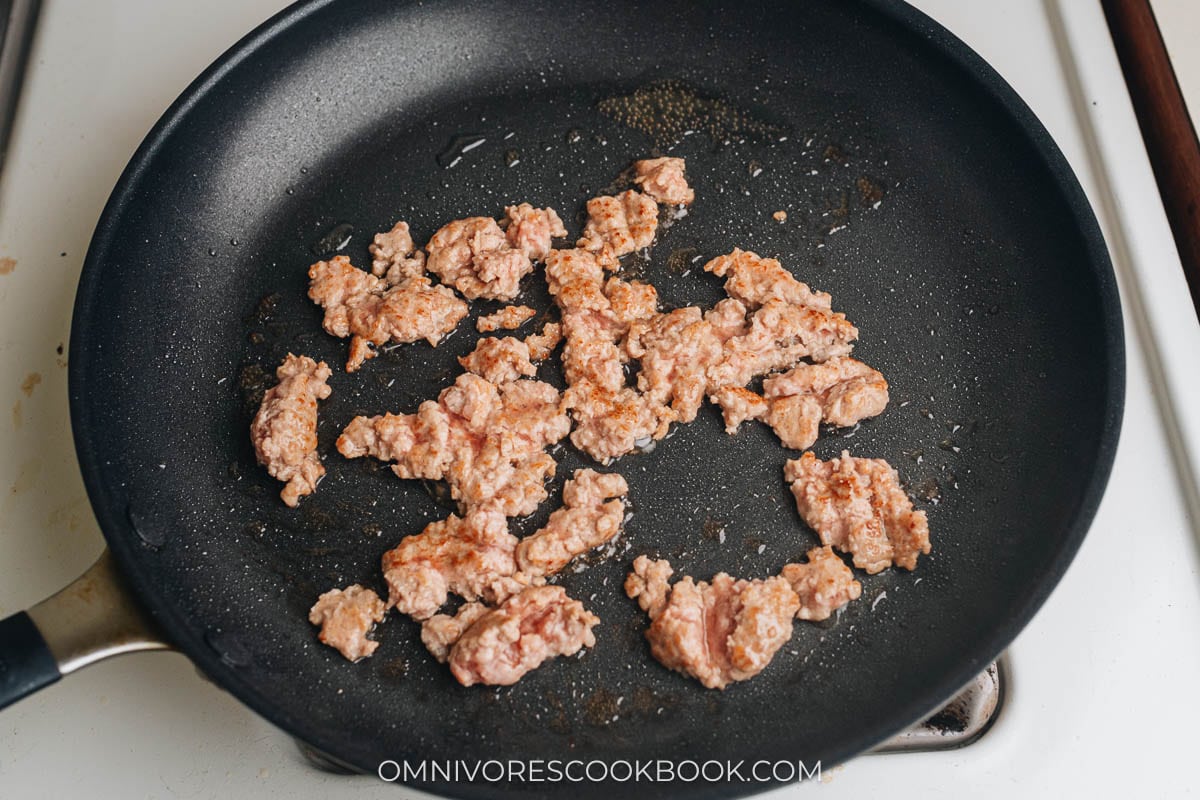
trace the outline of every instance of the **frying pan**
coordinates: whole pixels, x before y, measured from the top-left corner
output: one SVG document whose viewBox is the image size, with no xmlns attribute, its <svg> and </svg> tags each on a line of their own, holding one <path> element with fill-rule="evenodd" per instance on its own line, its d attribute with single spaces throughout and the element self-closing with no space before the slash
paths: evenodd
<svg viewBox="0 0 1200 800">
<path fill-rule="evenodd" d="M 1093 216 L 1062 155 L 1024 104 L 979 57 L 926 17 L 899 2 L 789 3 L 382 3 L 301 2 L 252 33 L 203 74 L 168 111 L 134 156 L 101 218 L 80 281 L 71 338 L 70 405 L 81 470 L 126 594 L 103 561 L 84 584 L 0 624 L 6 703 L 99 656 L 166 640 L 252 709 L 338 762 L 370 772 L 384 759 L 801 759 L 829 766 L 859 753 L 927 714 L 998 655 L 1040 606 L 1070 562 L 1094 514 L 1113 460 L 1123 401 L 1123 344 L 1115 281 Z M 438 348 L 408 344 L 383 353 L 353 376 L 336 369 L 318 433 L 329 476 L 295 511 L 280 504 L 277 484 L 255 465 L 246 427 L 273 368 L 289 350 L 342 365 L 346 344 L 320 331 L 320 310 L 305 299 L 307 264 L 338 247 L 363 266 L 370 235 L 406 218 L 421 241 L 448 220 L 522 201 L 558 208 L 576 235 L 583 200 L 605 188 L 634 159 L 666 149 L 685 158 L 698 198 L 690 214 L 662 231 L 649 259 L 631 258 L 626 270 L 656 284 L 665 307 L 715 302 L 721 286 L 694 266 L 737 245 L 779 258 L 804 280 L 828 292 L 862 331 L 856 355 L 885 372 L 894 398 L 885 414 L 852 430 L 826 431 L 815 452 L 888 458 L 930 518 L 934 550 L 916 569 L 862 577 L 864 596 L 826 624 L 802 623 L 762 676 L 717 693 L 664 669 L 649 658 L 642 614 L 618 588 L 635 554 L 665 555 L 682 575 L 766 577 L 817 542 L 795 513 L 780 472 L 787 453 L 761 425 L 727 437 L 713 408 L 657 446 L 614 465 L 630 480 L 632 512 L 614 557 L 588 560 L 561 582 L 601 618 L 595 649 L 547 664 L 511 688 L 462 688 L 422 650 L 414 623 L 393 616 L 378 628 L 379 651 L 359 665 L 318 644 L 304 614 L 320 591 L 358 581 L 380 589 L 379 555 L 447 511 L 431 488 L 396 480 L 382 465 L 341 459 L 331 443 L 355 413 L 407 412 L 450 382 L 476 337 L 468 323 Z M 645 116 L 604 114 L 645 88 L 737 111 L 674 141 Z M 423 788 L 463 797 L 524 795 L 540 785 L 422 781 Z M 639 786 L 649 796 L 736 795 L 763 784 L 665 783 Z M 563 446 L 551 497 L 584 457 Z M 525 534 L 543 523 L 554 502 L 513 528 Z M 525 296 L 541 308 L 549 305 L 535 273 Z M 574 785 L 580 796 L 602 796 L 605 785 Z"/>
</svg>

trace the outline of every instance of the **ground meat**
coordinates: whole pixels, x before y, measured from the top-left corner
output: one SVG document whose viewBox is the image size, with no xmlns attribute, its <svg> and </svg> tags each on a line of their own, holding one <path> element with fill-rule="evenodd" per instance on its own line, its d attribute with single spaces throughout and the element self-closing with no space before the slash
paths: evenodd
<svg viewBox="0 0 1200 800">
<path fill-rule="evenodd" d="M 524 589 L 478 619 L 464 632 L 450 651 L 448 661 L 453 675 L 464 687 L 480 683 L 490 685 L 510 685 L 547 660 L 562 655 L 572 655 L 584 647 L 594 647 L 595 639 L 592 630 L 600 619 L 587 611 L 579 601 L 569 598 L 561 586 L 539 586 Z"/>
<path fill-rule="evenodd" d="M 561 325 L 557 323 L 546 323 L 538 334 L 527 336 L 524 341 L 529 350 L 529 359 L 535 363 L 546 360 L 562 340 Z"/>
<path fill-rule="evenodd" d="M 514 552 L 518 539 L 509 533 L 504 515 L 493 511 L 479 511 L 462 517 L 452 514 L 446 519 L 429 524 L 421 533 L 408 536 L 382 556 L 382 570 L 389 589 L 389 604 L 401 612 L 421 621 L 430 617 L 447 601 L 449 593 L 455 593 L 470 601 L 492 597 L 491 588 L 497 580 L 514 575 L 515 568 Z"/>
<path fill-rule="evenodd" d="M 638 375 L 638 389 L 653 402 L 670 406 L 677 421 L 685 423 L 693 421 L 704 398 L 707 385 L 706 369 L 723 356 L 722 343 L 698 307 L 688 306 L 655 317 L 632 327 L 625 343 L 626 353 L 640 359 L 641 369 Z"/>
<path fill-rule="evenodd" d="M 530 347 L 523 341 L 513 337 L 486 337 L 479 340 L 474 350 L 469 354 L 458 359 L 459 363 L 468 371 L 482 377 L 487 381 L 498 384 L 515 380 L 523 376 L 528 377 L 536 374 L 536 367 L 530 359 Z"/>
<path fill-rule="evenodd" d="M 684 174 L 685 163 L 683 158 L 663 157 L 654 159 L 641 160 L 634 163 L 635 175 L 635 182 L 643 192 L 659 203 L 674 205 L 688 205 L 694 201 L 694 191 L 689 187 Z"/>
<path fill-rule="evenodd" d="M 726 277 L 725 290 L 730 297 L 740 300 L 749 308 L 758 307 L 770 299 L 778 299 L 792 304 L 810 306 L 828 311 L 831 307 L 831 298 L 827 293 L 811 291 L 807 285 L 799 281 L 775 259 L 759 257 L 756 253 L 735 248 L 730 254 L 717 257 L 704 264 L 704 270 L 720 277 Z"/>
<path fill-rule="evenodd" d="M 788 581 L 800 600 L 800 607 L 796 614 L 797 619 L 813 621 L 825 620 L 835 611 L 861 595 L 862 586 L 854 577 L 852 571 L 833 551 L 830 545 L 810 549 L 807 554 L 807 563 L 790 563 L 784 566 L 781 575 Z"/>
<path fill-rule="evenodd" d="M 707 687 L 723 689 L 732 682 L 746 680 L 761 672 L 791 634 L 793 618 L 799 608 L 799 600 L 786 579 L 777 576 L 763 580 L 737 580 L 724 573 L 717 574 L 709 584 L 685 577 L 668 588 L 666 582 L 672 572 L 668 564 L 639 555 L 625 584 L 626 592 L 649 612 L 652 622 L 646 633 L 653 656 L 666 667 L 694 677 Z"/>
<path fill-rule="evenodd" d="M 372 257 L 372 275 L 384 278 L 389 286 L 397 285 L 406 279 L 423 275 L 425 266 L 425 254 L 415 248 L 407 222 L 399 220 L 389 232 L 376 234 L 368 249 Z"/>
<path fill-rule="evenodd" d="M 427 245 L 427 269 L 439 277 L 444 283 L 454 287 L 469 299 L 483 298 L 509 301 L 518 295 L 520 279 L 534 269 L 531 260 L 522 250 L 514 248 L 494 219 L 487 217 L 472 217 L 448 223 L 435 233 Z"/>
<path fill-rule="evenodd" d="M 332 372 L 324 362 L 319 363 L 307 357 L 289 354 L 276 372 L 279 384 L 267 391 L 251 426 L 251 437 L 258 462 L 266 467 L 271 476 L 287 483 L 280 495 L 287 506 L 296 507 L 301 497 L 312 493 L 325 471 L 317 452 L 317 402 L 330 396 L 331 390 L 326 383 Z"/>
<path fill-rule="evenodd" d="M 771 399 L 795 396 L 811 397 L 819 404 L 821 421 L 838 426 L 852 426 L 861 420 L 881 414 L 888 402 L 888 385 L 882 374 L 858 360 L 847 357 L 834 357 L 820 364 L 798 366 L 785 374 L 764 380 L 764 397 Z"/>
<path fill-rule="evenodd" d="M 553 386 L 539 381 L 521 380 L 495 385 L 471 373 L 460 375 L 454 385 L 442 391 L 437 401 L 424 401 L 415 414 L 354 418 L 336 442 L 339 450 L 347 458 L 370 456 L 395 463 L 392 468 L 399 477 L 407 479 L 447 480 L 451 494 L 463 511 L 490 509 L 512 516 L 529 514 L 547 497 L 543 482 L 554 474 L 555 462 L 543 449 L 565 437 L 571 426 L 559 394 Z"/>
<path fill-rule="evenodd" d="M 810 452 L 786 463 L 785 478 L 790 484 L 800 515 L 818 534 L 822 543 L 853 555 L 853 565 L 873 575 L 894 564 L 909 570 L 915 569 L 918 555 L 930 553 L 929 530 L 925 512 L 914 510 L 911 501 L 901 488 L 897 473 L 887 462 L 879 459 L 852 458 L 846 450 L 839 457 L 823 463 Z"/>
<path fill-rule="evenodd" d="M 756 376 L 794 366 L 804 358 L 820 361 L 849 353 L 858 331 L 841 314 L 771 298 L 750 314 L 745 332 L 725 340 L 721 358 L 707 369 L 709 394 L 725 386 L 743 386 Z"/>
<path fill-rule="evenodd" d="M 767 413 L 769 406 L 768 402 L 761 396 L 745 388 L 736 386 L 725 386 L 713 393 L 712 398 L 722 409 L 726 433 L 735 434 L 742 422 L 751 419 L 763 419 Z"/>
<path fill-rule="evenodd" d="M 633 190 L 628 190 L 616 196 L 600 196 L 587 201 L 588 221 L 581 237 L 576 243 L 579 248 L 604 254 L 606 264 L 616 268 L 610 260 L 650 246 L 653 242 L 658 222 L 658 206 L 652 198 Z"/>
<path fill-rule="evenodd" d="M 489 610 L 483 603 L 475 602 L 463 603 L 456 614 L 452 615 L 439 613 L 423 621 L 421 627 L 421 638 L 427 649 L 440 663 L 445 663 L 453 646 L 467 629 Z"/>
<path fill-rule="evenodd" d="M 355 584 L 343 589 L 336 589 L 323 593 L 310 610 L 309 619 L 312 624 L 322 626 L 318 636 L 321 642 L 339 650 L 346 659 L 354 661 L 371 656 L 378 646 L 378 642 L 368 639 L 367 635 L 375 624 L 383 620 L 386 609 L 384 604 L 374 591 Z"/>
<path fill-rule="evenodd" d="M 337 256 L 329 261 L 320 261 L 310 267 L 309 297 L 324 308 L 324 329 L 337 337 L 352 336 L 350 357 L 346 366 L 348 372 L 355 372 L 366 359 L 373 357 L 375 353 L 368 345 L 382 346 L 390 341 L 406 343 L 424 339 L 433 345 L 455 328 L 467 312 L 467 305 L 445 286 L 433 286 L 429 278 L 419 275 L 407 278 L 389 288 L 387 282 L 354 267 L 346 256 Z"/>
<path fill-rule="evenodd" d="M 518 306 L 509 305 L 492 314 L 480 316 L 476 323 L 477 330 L 482 333 L 494 332 L 498 330 L 515 330 L 537 314 L 535 309 L 524 305 Z"/>
<path fill-rule="evenodd" d="M 517 569 L 525 575 L 534 578 L 556 573 L 575 557 L 614 538 L 620 530 L 625 514 L 625 504 L 619 499 L 628 493 L 628 485 L 621 475 L 614 473 L 602 474 L 589 469 L 575 470 L 573 479 L 567 481 L 563 490 L 563 506 L 552 513 L 547 524 L 533 534 L 521 540 L 516 549 Z"/>
<path fill-rule="evenodd" d="M 670 408 L 655 402 L 630 387 L 623 387 L 614 392 L 584 380 L 571 385 L 564 394 L 564 403 L 576 421 L 570 440 L 576 447 L 597 461 L 605 464 L 655 440 L 665 437 L 675 417 Z"/>
<path fill-rule="evenodd" d="M 543 260 L 552 248 L 551 239 L 564 237 L 568 234 L 557 213 L 552 208 L 536 209 L 526 202 L 516 206 L 510 206 L 505 209 L 507 226 L 505 233 L 510 246 L 521 251 L 530 259 L 536 261 Z"/>
<path fill-rule="evenodd" d="M 767 399 L 768 408 L 763 420 L 771 427 L 785 447 L 802 450 L 811 447 L 818 437 L 822 413 L 821 403 L 812 397 L 803 395 L 796 395 Z"/>
<path fill-rule="evenodd" d="M 602 464 L 631 451 L 641 443 L 664 437 L 675 414 L 668 406 L 625 385 L 624 354 L 618 343 L 636 323 L 656 314 L 657 297 L 652 286 L 613 278 L 605 280 L 601 260 L 587 250 L 553 250 L 546 259 L 546 272 L 550 291 L 563 313 L 562 329 L 566 340 L 562 360 L 568 387 L 563 398 L 575 421 L 572 443 Z"/>
</svg>

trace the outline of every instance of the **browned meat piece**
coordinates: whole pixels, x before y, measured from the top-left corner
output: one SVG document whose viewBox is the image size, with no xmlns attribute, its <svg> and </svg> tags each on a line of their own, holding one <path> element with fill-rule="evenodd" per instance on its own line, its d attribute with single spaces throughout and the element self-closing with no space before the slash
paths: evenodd
<svg viewBox="0 0 1200 800">
<path fill-rule="evenodd" d="M 566 482 L 563 492 L 563 506 L 552 513 L 547 524 L 536 532 L 521 540 L 516 549 L 517 569 L 531 579 L 556 573 L 575 557 L 614 538 L 619 532 L 624 519 L 625 505 L 619 498 L 628 493 L 628 485 L 621 475 L 614 473 L 604 474 L 588 469 L 575 470 L 573 479 Z"/>
<path fill-rule="evenodd" d="M 742 422 L 751 419 L 763 419 L 769 410 L 769 404 L 763 397 L 747 389 L 737 386 L 725 386 L 713 393 L 712 398 L 722 409 L 726 432 L 730 434 L 736 433 Z"/>
<path fill-rule="evenodd" d="M 672 205 L 688 205 L 694 201 L 694 191 L 689 187 L 684 174 L 685 163 L 683 158 L 663 157 L 637 161 L 634 165 L 636 175 L 635 182 L 643 192 L 660 203 Z"/>
<path fill-rule="evenodd" d="M 839 458 L 822 463 L 810 451 L 785 464 L 785 478 L 790 484 L 800 515 L 818 534 L 822 543 L 852 554 L 855 566 L 873 575 L 894 564 L 909 570 L 915 569 L 918 554 L 928 554 L 931 548 L 927 518 L 923 511 L 915 511 L 910 500 L 901 489 L 898 474 L 887 462 L 879 459 L 852 458 L 846 450 Z"/>
<path fill-rule="evenodd" d="M 703 401 L 707 385 L 706 369 L 723 356 L 722 343 L 698 307 L 688 306 L 655 317 L 648 322 L 641 322 L 632 327 L 625 343 L 626 352 L 631 356 L 640 359 L 641 369 L 638 375 L 638 389 L 653 402 L 670 406 L 677 421 L 685 423 L 693 421 Z"/>
<path fill-rule="evenodd" d="M 881 414 L 888 402 L 888 385 L 882 374 L 858 360 L 847 357 L 834 357 L 820 364 L 798 366 L 785 374 L 764 380 L 764 397 L 771 399 L 795 396 L 811 397 L 818 402 L 822 421 L 839 426 L 852 426 L 861 420 Z"/>
<path fill-rule="evenodd" d="M 366 637 L 375 624 L 383 620 L 386 608 L 382 601 L 375 592 L 355 583 L 345 589 L 336 589 L 323 593 L 310 610 L 309 619 L 312 624 L 322 626 L 318 636 L 321 642 L 340 651 L 345 658 L 353 662 L 372 655 L 379 643 Z"/>
<path fill-rule="evenodd" d="M 737 580 L 724 573 L 718 573 L 709 584 L 685 577 L 668 588 L 666 582 L 672 572 L 666 563 L 638 556 L 624 588 L 651 616 L 651 624 L 646 633 L 654 657 L 666 667 L 694 677 L 707 687 L 724 689 L 729 683 L 748 679 L 761 672 L 791 634 L 793 618 L 799 608 L 799 600 L 787 580 L 778 576 L 762 580 Z"/>
<path fill-rule="evenodd" d="M 725 290 L 729 296 L 739 300 L 751 309 L 762 305 L 771 299 L 778 299 L 791 304 L 808 306 L 829 311 L 831 307 L 831 298 L 827 293 L 811 291 L 807 285 L 799 281 L 775 259 L 759 257 L 756 253 L 735 248 L 730 254 L 715 257 L 704 265 L 704 270 L 721 277 L 726 277 Z"/>
<path fill-rule="evenodd" d="M 537 314 L 535 309 L 524 305 L 518 306 L 509 305 L 492 314 L 480 316 L 476 324 L 477 330 L 482 333 L 494 332 L 498 330 L 515 330 Z"/>
<path fill-rule="evenodd" d="M 600 196 L 587 201 L 588 221 L 581 237 L 576 243 L 579 248 L 603 253 L 609 268 L 616 268 L 608 259 L 619 257 L 651 245 L 657 228 L 658 206 L 652 198 L 633 190 L 628 190 L 616 196 Z"/>
<path fill-rule="evenodd" d="M 808 563 L 790 563 L 784 566 L 781 575 L 788 581 L 800 600 L 800 607 L 796 614 L 797 619 L 813 621 L 825 620 L 835 611 L 861 595 L 862 586 L 854 577 L 852 571 L 833 551 L 830 545 L 810 549 L 807 554 Z"/>
<path fill-rule="evenodd" d="M 421 638 L 428 650 L 440 663 L 445 663 L 453 646 L 467 629 L 489 610 L 487 606 L 478 602 L 470 602 L 462 605 L 454 616 L 440 613 L 423 621 L 421 628 Z"/>
<path fill-rule="evenodd" d="M 524 341 L 513 337 L 486 337 L 479 340 L 474 351 L 458 359 L 459 363 L 467 370 L 495 384 L 500 384 L 536 374 L 536 367 L 530 359 L 530 349 Z"/>
<path fill-rule="evenodd" d="M 332 372 L 324 362 L 318 363 L 307 357 L 289 354 L 276 372 L 279 383 L 266 393 L 251 426 L 251 436 L 258 462 L 266 467 L 271 476 L 287 483 L 280 495 L 287 506 L 296 507 L 300 497 L 313 493 L 325 470 L 317 453 L 317 402 L 330 396 L 331 390 L 326 383 Z"/>
<path fill-rule="evenodd" d="M 470 601 L 490 597 L 490 588 L 497 580 L 513 575 L 515 569 L 514 552 L 518 539 L 509 533 L 505 516 L 494 511 L 470 512 L 464 518 L 451 514 L 447 519 L 431 523 L 421 533 L 408 536 L 382 557 L 382 570 L 389 589 L 389 604 L 400 612 L 421 620 L 429 618 L 446 602 L 451 591 Z"/>
<path fill-rule="evenodd" d="M 562 340 L 561 325 L 557 323 L 546 323 L 538 334 L 527 336 L 524 341 L 529 349 L 530 361 L 537 362 L 546 360 Z"/>
<path fill-rule="evenodd" d="M 453 675 L 464 687 L 476 684 L 510 685 L 547 660 L 562 655 L 572 655 L 584 647 L 594 647 L 595 639 L 592 630 L 600 619 L 587 611 L 579 601 L 569 598 L 561 586 L 539 586 L 524 589 L 478 619 L 460 637 L 449 653 L 448 660 Z"/>
<path fill-rule="evenodd" d="M 412 239 L 407 222 L 399 220 L 389 232 L 375 235 L 369 249 L 373 258 L 371 271 L 374 276 L 384 278 L 389 286 L 397 285 L 407 278 L 418 277 L 424 273 L 425 263 L 425 254 L 416 248 Z"/>
<path fill-rule="evenodd" d="M 756 376 L 791 367 L 806 357 L 818 362 L 849 353 L 858 331 L 841 314 L 771 298 L 751 313 L 747 330 L 743 334 L 732 336 L 724 344 L 722 357 L 708 369 L 708 384 L 710 393 L 724 386 L 743 386 Z"/>
<path fill-rule="evenodd" d="M 506 237 L 510 246 L 519 250 L 533 261 L 543 260 L 552 248 L 551 239 L 565 237 L 567 232 L 560 218 L 553 208 L 537 209 L 526 202 L 516 206 L 510 206 L 505 209 L 507 222 Z"/>
<path fill-rule="evenodd" d="M 439 277 L 443 283 L 454 287 L 469 299 L 484 298 L 506 301 L 514 298 L 519 292 L 519 280 L 533 269 L 532 260 L 521 250 L 513 247 L 495 220 L 489 217 L 471 217 L 448 223 L 435 233 L 427 245 L 427 269 Z"/>
<path fill-rule="evenodd" d="M 464 511 L 490 509 L 512 516 L 530 514 L 547 495 L 542 482 L 554 474 L 555 461 L 542 450 L 566 436 L 571 426 L 558 391 L 547 383 L 522 379 L 497 386 L 470 373 L 459 376 L 454 385 L 442 391 L 437 401 L 424 401 L 415 414 L 354 418 L 336 442 L 339 450 L 347 458 L 369 456 L 395 463 L 392 468 L 399 477 L 407 479 L 447 480 L 453 497 Z"/>
<path fill-rule="evenodd" d="M 351 355 L 346 367 L 348 372 L 356 371 L 364 360 L 375 356 L 368 343 L 380 346 L 389 342 L 413 342 L 423 338 L 433 345 L 455 328 L 467 312 L 467 305 L 445 286 L 433 286 L 428 278 L 420 275 L 406 278 L 389 288 L 387 282 L 354 267 L 346 256 L 337 256 L 329 261 L 319 261 L 309 269 L 310 285 L 308 296 L 325 309 L 324 329 L 331 334 L 340 337 L 352 336 Z"/>
</svg>

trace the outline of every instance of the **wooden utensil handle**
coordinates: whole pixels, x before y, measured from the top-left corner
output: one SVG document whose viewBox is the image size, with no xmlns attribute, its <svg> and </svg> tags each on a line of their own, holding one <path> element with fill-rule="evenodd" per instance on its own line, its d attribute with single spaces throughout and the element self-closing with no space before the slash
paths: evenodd
<svg viewBox="0 0 1200 800">
<path fill-rule="evenodd" d="M 1200 312 L 1200 145 L 1149 0 L 1101 0 L 1131 97 L 1196 309 Z"/>
</svg>

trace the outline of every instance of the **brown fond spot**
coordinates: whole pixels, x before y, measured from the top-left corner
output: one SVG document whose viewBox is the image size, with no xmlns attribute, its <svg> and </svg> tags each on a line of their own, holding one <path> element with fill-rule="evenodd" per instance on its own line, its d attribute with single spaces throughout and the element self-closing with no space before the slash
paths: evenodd
<svg viewBox="0 0 1200 800">
<path fill-rule="evenodd" d="M 6 275 L 13 272 L 17 264 L 16 260 L 10 257 L 0 258 L 0 275 Z"/>
</svg>

